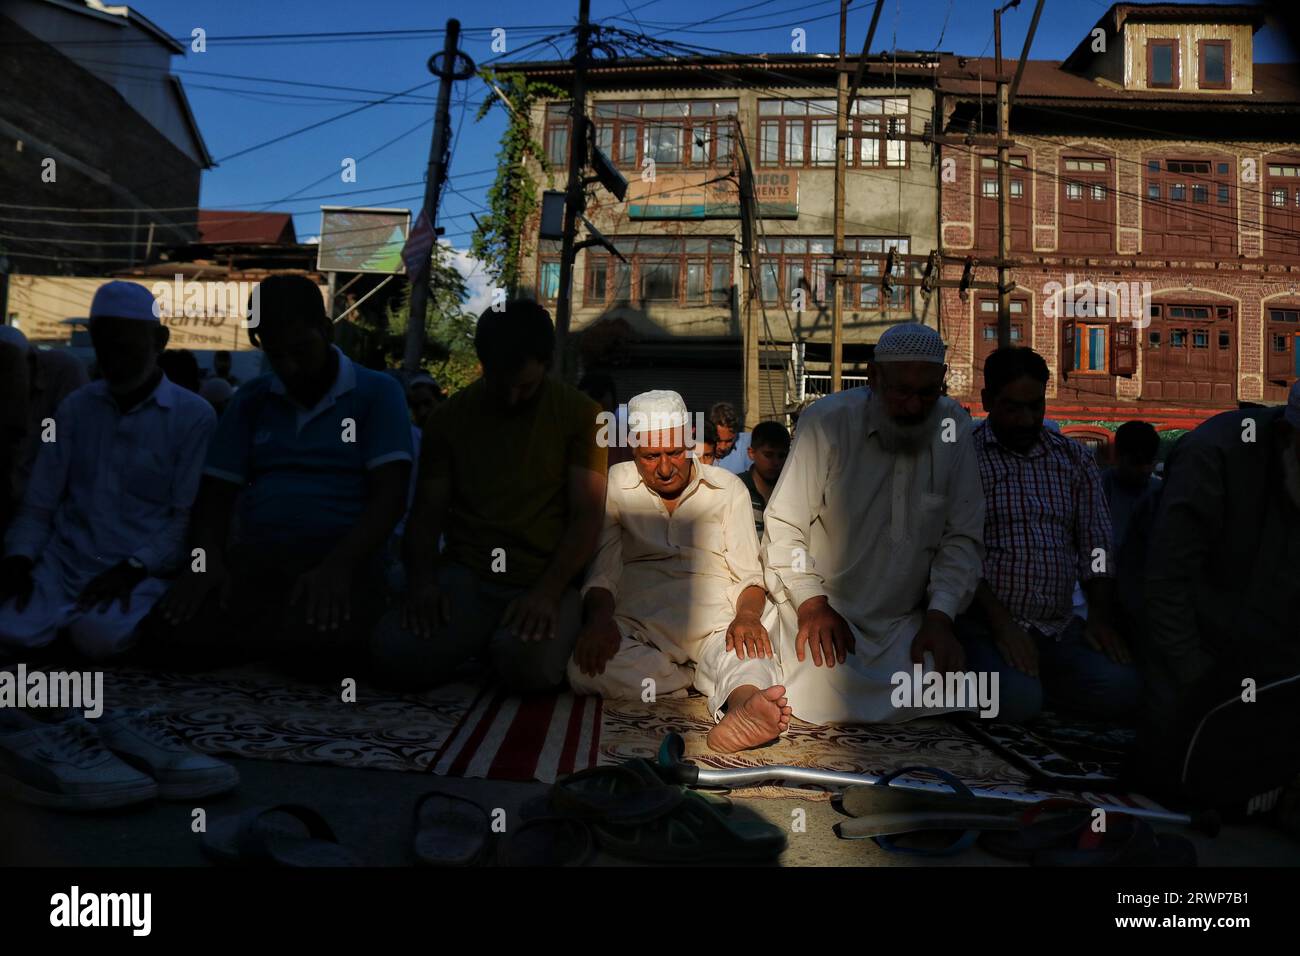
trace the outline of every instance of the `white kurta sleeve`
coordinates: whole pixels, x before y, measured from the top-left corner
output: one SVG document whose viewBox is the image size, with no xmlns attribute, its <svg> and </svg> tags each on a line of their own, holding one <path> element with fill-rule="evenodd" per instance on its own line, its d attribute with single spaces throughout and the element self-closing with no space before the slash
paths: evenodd
<svg viewBox="0 0 1300 956">
<path fill-rule="evenodd" d="M 210 439 L 217 426 L 217 417 L 210 407 L 198 407 L 190 426 L 182 437 L 172 476 L 170 509 L 166 523 L 159 533 L 136 550 L 132 556 L 142 563 L 149 573 L 156 576 L 173 571 L 184 563 L 187 555 L 186 542 L 192 508 L 198 491 Z"/>
<path fill-rule="evenodd" d="M 735 583 L 731 588 L 730 601 L 733 612 L 741 594 L 750 586 L 765 586 L 763 571 L 759 554 L 759 546 L 754 524 L 752 503 L 747 489 L 741 481 L 727 482 L 727 496 L 723 523 L 725 550 L 724 556 Z"/>
<path fill-rule="evenodd" d="M 775 597 L 784 596 L 797 608 L 808 599 L 826 594 L 824 579 L 818 572 L 809 546 L 811 526 L 821 512 L 832 453 L 824 415 L 814 405 L 800 419 L 788 457 L 764 514 L 765 531 L 761 551 L 767 578 L 767 591 Z"/>
<path fill-rule="evenodd" d="M 603 588 L 617 599 L 623 564 L 622 553 L 622 536 L 623 532 L 618 499 L 619 489 L 612 481 L 607 486 L 604 520 L 598 545 L 582 589 L 583 596 L 593 588 Z"/>
<path fill-rule="evenodd" d="M 959 435 L 946 489 L 948 508 L 943 535 L 932 562 L 927 593 L 929 610 L 939 611 L 954 619 L 969 607 L 982 573 L 985 502 L 971 427 L 966 423 Z"/>
</svg>

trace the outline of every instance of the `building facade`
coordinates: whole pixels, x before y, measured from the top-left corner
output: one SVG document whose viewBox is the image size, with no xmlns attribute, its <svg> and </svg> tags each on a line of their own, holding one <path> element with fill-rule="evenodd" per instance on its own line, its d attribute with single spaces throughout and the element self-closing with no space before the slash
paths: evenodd
<svg viewBox="0 0 1300 956">
<path fill-rule="evenodd" d="M 1029 61 L 1011 112 L 1010 184 L 1013 342 L 1035 347 L 1050 365 L 1049 414 L 1066 421 L 1095 422 L 1098 430 L 1135 417 L 1184 428 L 1241 402 L 1279 402 L 1300 373 L 1300 127 L 1300 96 L 1294 64 L 1254 64 L 1251 39 L 1265 21 L 1260 7 L 1116 4 L 1063 62 Z M 942 238 L 945 252 L 997 258 L 998 172 L 995 150 L 945 145 Z M 997 346 L 997 295 L 972 294 L 963 302 L 955 290 L 944 293 L 954 393 L 978 405 L 983 359 Z M 992 61 L 950 59 L 940 90 L 945 132 L 996 131 Z M 993 268 L 976 267 L 977 278 L 996 278 Z"/>
<path fill-rule="evenodd" d="M 750 298 L 760 347 L 759 407 L 747 418 L 782 418 L 793 401 L 829 389 L 831 308 L 827 293 L 832 251 L 836 128 L 836 58 L 811 54 L 735 60 L 708 58 L 620 62 L 591 69 L 587 107 L 596 143 L 630 184 L 624 203 L 595 189 L 585 215 L 627 261 L 598 246 L 579 252 L 574 268 L 572 330 L 583 335 L 587 370 L 612 372 L 622 397 L 650 388 L 676 388 L 697 411 L 723 399 L 742 406 L 742 326 Z M 850 116 L 854 138 L 846 143 L 846 247 L 879 257 L 849 261 L 843 315 L 845 384 L 860 384 L 872 343 L 889 324 L 926 316 L 933 305 L 905 287 L 882 297 L 879 270 L 887 251 L 927 253 L 937 244 L 938 168 L 930 145 L 889 136 L 923 131 L 934 120 L 934 55 L 901 55 L 887 63 L 873 63 Z M 568 102 L 539 102 L 532 118 L 562 187 L 569 145 Z M 538 299 L 552 307 L 559 287 L 559 242 L 538 239 L 533 231 L 521 273 L 533 279 Z M 744 255 L 739 183 L 746 162 L 753 175 L 758 215 L 752 234 L 761 278 L 751 284 Z M 564 88 L 572 80 L 568 64 L 544 63 L 511 68 Z"/>
<path fill-rule="evenodd" d="M 170 73 L 171 59 L 187 51 L 152 22 L 128 7 L 78 0 L 0 0 L 0 29 L 5 53 L 0 58 L 0 204 L 4 204 L 0 252 L 8 259 L 8 272 L 32 275 L 100 275 L 146 262 L 157 249 L 191 244 L 198 236 L 196 218 L 201 172 L 213 165 L 179 79 Z"/>
</svg>

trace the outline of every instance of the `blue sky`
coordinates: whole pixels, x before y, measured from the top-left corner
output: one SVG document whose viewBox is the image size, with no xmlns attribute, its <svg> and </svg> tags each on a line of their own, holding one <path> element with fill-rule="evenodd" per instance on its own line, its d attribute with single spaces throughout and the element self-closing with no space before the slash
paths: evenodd
<svg viewBox="0 0 1300 956">
<path fill-rule="evenodd" d="M 416 3 L 411 0 L 168 0 L 142 0 L 131 5 L 175 37 L 188 37 L 196 26 L 207 31 L 207 51 L 174 58 L 207 144 L 220 165 L 204 174 L 201 203 L 205 207 L 294 211 L 299 237 L 313 236 L 319 229 L 319 204 L 419 207 L 427 158 L 436 85 L 425 64 L 430 54 L 442 47 L 441 29 L 448 17 L 457 16 L 466 32 L 461 47 L 478 62 L 493 59 L 491 29 L 505 28 L 506 59 L 552 59 L 571 50 L 570 36 L 522 51 L 525 44 L 573 27 L 578 0 Z M 789 51 L 793 27 L 806 29 L 808 52 L 836 51 L 839 0 L 592 0 L 592 19 L 666 38 L 738 52 Z M 498 109 L 480 123 L 473 118 L 487 88 L 476 79 L 456 84 L 453 99 L 452 192 L 445 192 L 440 217 L 452 245 L 465 250 L 473 224 L 467 213 L 482 208 L 503 123 Z M 991 54 L 993 2 L 978 0 L 886 0 L 873 49 L 939 49 L 972 55 Z M 1110 5 L 1099 0 L 1047 3 L 1031 56 L 1058 60 L 1068 54 Z M 429 36 L 389 38 L 343 38 L 327 42 L 222 40 L 249 35 L 427 29 Z M 242 156 L 233 153 L 426 81 L 431 84 L 399 102 L 375 106 Z M 1023 0 L 1020 7 L 1003 15 L 1004 55 L 1018 55 L 1032 13 L 1033 0 Z M 1255 37 L 1255 56 L 1260 61 L 1293 60 L 1279 31 L 1268 26 Z M 849 48 L 859 49 L 871 18 L 872 0 L 854 0 L 849 17 Z M 267 79 L 329 84 L 370 91 L 366 93 L 267 83 Z M 357 182 L 341 182 L 342 160 L 357 159 Z M 328 102 L 271 95 L 331 98 Z"/>
</svg>

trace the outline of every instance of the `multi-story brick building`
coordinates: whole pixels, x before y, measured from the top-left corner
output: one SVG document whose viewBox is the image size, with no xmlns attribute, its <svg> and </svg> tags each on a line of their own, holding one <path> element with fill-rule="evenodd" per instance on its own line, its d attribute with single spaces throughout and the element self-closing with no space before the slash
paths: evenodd
<svg viewBox="0 0 1300 956">
<path fill-rule="evenodd" d="M 1186 427 L 1239 402 L 1279 401 L 1300 367 L 1300 127 L 1300 89 L 1294 64 L 1256 64 L 1251 46 L 1264 14 L 1257 7 L 1115 4 L 1064 61 L 1029 60 L 1011 113 L 1011 205 L 1013 342 L 1037 348 L 1053 368 L 1049 412 L 1081 437 L 1099 440 L 1119 422 L 1140 416 L 1167 428 Z M 741 321 L 745 290 L 735 183 L 741 152 L 730 131 L 744 137 L 759 190 L 759 293 L 764 364 L 759 417 L 773 417 L 804 394 L 826 390 L 831 313 L 825 292 L 832 246 L 835 57 L 821 55 L 611 61 L 592 69 L 588 107 L 597 142 L 631 182 L 626 203 L 596 189 L 588 216 L 630 259 L 628 267 L 602 250 L 586 249 L 575 264 L 573 326 L 612 355 L 622 392 L 675 386 L 697 407 L 741 393 Z M 948 289 L 927 298 L 901 286 L 883 297 L 879 277 L 886 250 L 949 257 L 945 278 L 961 274 L 951 257 L 997 258 L 997 156 L 994 148 L 891 138 L 937 128 L 953 136 L 997 131 L 993 60 L 942 54 L 898 54 L 896 62 L 871 62 L 853 132 L 847 176 L 846 247 L 881 257 L 851 263 L 845 289 L 845 385 L 856 384 L 881 329 L 911 317 L 937 326 L 950 344 L 949 392 L 978 411 L 983 360 L 997 344 L 997 295 Z M 533 120 L 555 166 L 567 166 L 567 103 L 538 104 Z M 536 242 L 523 271 L 548 303 L 558 291 L 558 243 Z M 572 77 L 568 63 L 538 63 L 518 69 L 564 87 Z M 974 278 L 993 281 L 995 269 L 980 264 Z"/>
<path fill-rule="evenodd" d="M 586 216 L 625 255 L 627 265 L 601 248 L 586 248 L 575 261 L 572 329 L 602 347 L 586 367 L 612 371 L 623 396 L 653 387 L 679 389 L 693 409 L 704 410 L 716 399 L 742 404 L 742 326 L 749 285 L 741 250 L 738 174 L 748 155 L 760 214 L 754 237 L 761 277 L 752 307 L 761 344 L 760 408 L 747 410 L 749 419 L 783 417 L 788 403 L 803 391 L 826 391 L 829 384 L 831 318 L 826 279 L 831 267 L 835 162 L 836 59 L 821 54 L 759 57 L 622 60 L 594 65 L 587 78 L 595 141 L 630 182 L 626 202 L 618 203 L 604 190 L 593 190 Z M 930 145 L 889 138 L 890 133 L 920 133 L 933 118 L 934 54 L 899 54 L 888 63 L 872 63 L 851 119 L 857 138 L 847 149 L 846 246 L 857 251 L 927 252 L 937 244 L 938 170 Z M 843 320 L 846 385 L 860 384 L 872 343 L 889 324 L 926 314 L 930 307 L 915 291 L 900 287 L 882 301 L 878 261 L 850 265 L 861 278 L 846 284 Z M 553 164 L 562 172 L 568 164 L 568 103 L 539 103 L 532 119 Z M 521 272 L 535 282 L 539 300 L 553 305 L 559 278 L 558 242 L 538 241 L 534 231 Z M 564 87 L 572 80 L 569 63 L 511 64 L 511 70 Z"/>
<path fill-rule="evenodd" d="M 1190 424 L 1240 402 L 1279 402 L 1300 371 L 1300 131 L 1295 122 L 1300 106 L 1295 64 L 1254 64 L 1251 37 L 1265 22 L 1262 8 L 1241 6 L 1115 4 L 1063 62 L 1028 61 L 1011 114 L 1011 221 L 1014 340 L 1042 352 L 1054 373 L 1049 388 L 1050 413 L 1064 420 L 1113 422 L 1139 417 L 1169 425 Z M 997 162 L 994 150 L 943 146 L 942 242 L 945 253 L 997 257 Z M 946 291 L 943 311 L 951 352 L 953 392 L 978 404 L 982 361 L 996 345 L 996 295 L 973 294 L 963 304 L 955 291 Z M 996 131 L 993 61 L 952 59 L 940 84 L 945 132 Z M 996 278 L 993 268 L 977 268 L 977 278 Z"/>
</svg>

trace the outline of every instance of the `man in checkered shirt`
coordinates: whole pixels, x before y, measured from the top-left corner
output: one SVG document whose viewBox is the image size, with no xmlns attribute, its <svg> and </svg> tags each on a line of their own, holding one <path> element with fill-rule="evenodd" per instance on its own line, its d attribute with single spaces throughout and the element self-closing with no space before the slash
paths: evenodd
<svg viewBox="0 0 1300 956">
<path fill-rule="evenodd" d="M 996 350 L 985 362 L 982 401 L 988 417 L 972 430 L 986 503 L 984 573 L 969 613 L 959 620 L 957 630 L 972 670 L 1000 672 L 1000 719 L 1019 723 L 1036 717 L 1046 701 L 1052 708 L 1117 720 L 1129 716 L 1137 705 L 1140 683 L 1128 649 L 1113 625 L 1114 562 L 1110 516 L 1097 467 L 1086 447 L 1044 426 L 1045 396 L 1049 372 L 1043 358 L 1030 349 L 1009 347 Z M 1088 597 L 1087 622 L 1072 613 L 1072 592 L 1077 579 Z"/>
</svg>

